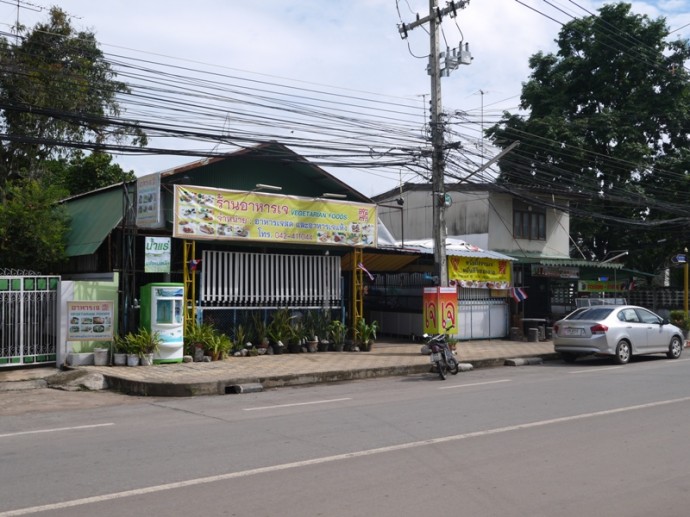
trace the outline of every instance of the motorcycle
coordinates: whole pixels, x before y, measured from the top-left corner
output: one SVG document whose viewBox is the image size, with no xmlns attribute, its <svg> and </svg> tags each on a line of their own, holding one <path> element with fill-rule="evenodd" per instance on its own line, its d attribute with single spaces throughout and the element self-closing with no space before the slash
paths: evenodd
<svg viewBox="0 0 690 517">
<path fill-rule="evenodd" d="M 459 372 L 459 365 L 452 352 L 446 340 L 446 334 L 440 334 L 432 335 L 424 334 L 423 338 L 427 339 L 426 345 L 431 352 L 430 357 L 431 363 L 435 365 L 437 371 L 441 379 L 444 381 L 448 372 L 455 375 Z"/>
</svg>

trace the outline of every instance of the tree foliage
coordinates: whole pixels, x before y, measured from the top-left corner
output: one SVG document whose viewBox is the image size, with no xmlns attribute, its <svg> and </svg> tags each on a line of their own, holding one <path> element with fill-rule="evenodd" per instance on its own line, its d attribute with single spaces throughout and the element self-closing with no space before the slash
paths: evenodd
<svg viewBox="0 0 690 517">
<path fill-rule="evenodd" d="M 620 3 L 602 6 L 598 15 L 575 20 L 563 26 L 557 40 L 557 54 L 538 53 L 530 58 L 531 75 L 522 90 L 521 107 L 528 115 L 505 113 L 501 121 L 486 132 L 495 144 L 504 148 L 516 140 L 522 142 L 517 152 L 508 153 L 499 163 L 501 183 L 544 187 L 571 196 L 571 233 L 589 258 L 602 258 L 614 249 L 636 249 L 643 243 L 649 245 L 648 252 L 630 256 L 641 267 L 651 267 L 661 246 L 656 242 L 667 236 L 659 228 L 677 235 L 681 223 L 687 223 L 684 199 L 689 191 L 690 77 L 683 64 L 690 58 L 688 41 L 666 41 L 669 31 L 664 20 L 633 14 L 629 4 Z"/>
<path fill-rule="evenodd" d="M 118 164 L 111 163 L 113 156 L 103 153 L 95 152 L 90 154 L 76 153 L 69 161 L 63 160 L 53 160 L 46 163 L 46 169 L 43 181 L 48 184 L 58 186 L 67 191 L 70 196 L 91 191 L 125 181 L 131 181 L 136 179 L 134 172 L 130 171 L 125 172 Z"/>
<path fill-rule="evenodd" d="M 68 216 L 57 202 L 66 193 L 57 187 L 46 186 L 35 180 L 13 180 L 6 184 L 5 200 L 0 205 L 0 267 L 38 271 L 44 273 L 52 272 L 54 267 L 65 259 L 66 236 L 69 225 Z"/>
<path fill-rule="evenodd" d="M 74 30 L 66 14 L 58 8 L 52 8 L 48 22 L 37 24 L 31 31 L 19 26 L 19 40 L 0 38 L 0 127 L 3 137 L 0 143 L 0 188 L 10 178 L 40 178 L 47 160 L 57 158 L 69 158 L 78 148 L 95 149 L 106 140 L 132 138 L 135 144 L 146 145 L 146 136 L 137 127 L 119 124 L 117 118 L 121 112 L 118 95 L 129 93 L 128 85 L 116 80 L 116 75 L 99 48 L 93 33 Z"/>
<path fill-rule="evenodd" d="M 124 173 L 120 167 L 111 163 L 111 156 L 98 151 L 106 142 L 130 139 L 134 145 L 146 145 L 146 135 L 134 124 L 124 124 L 120 118 L 119 96 L 130 92 L 127 85 L 117 80 L 115 73 L 99 48 L 93 33 L 74 30 L 65 12 L 53 7 L 47 22 L 38 24 L 31 30 L 18 26 L 18 39 L 0 38 L 0 267 L 49 272 L 64 259 L 68 226 L 66 217 L 58 203 L 61 198 L 133 178 L 133 172 Z M 87 156 L 83 150 L 94 151 Z"/>
</svg>

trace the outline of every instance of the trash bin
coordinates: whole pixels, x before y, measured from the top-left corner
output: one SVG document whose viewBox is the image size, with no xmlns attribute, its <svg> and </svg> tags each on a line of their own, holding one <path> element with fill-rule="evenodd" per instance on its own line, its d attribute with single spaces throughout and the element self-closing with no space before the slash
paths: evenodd
<svg viewBox="0 0 690 517">
<path fill-rule="evenodd" d="M 529 328 L 528 331 L 528 341 L 531 342 L 538 342 L 539 340 L 539 329 L 537 328 Z"/>
</svg>

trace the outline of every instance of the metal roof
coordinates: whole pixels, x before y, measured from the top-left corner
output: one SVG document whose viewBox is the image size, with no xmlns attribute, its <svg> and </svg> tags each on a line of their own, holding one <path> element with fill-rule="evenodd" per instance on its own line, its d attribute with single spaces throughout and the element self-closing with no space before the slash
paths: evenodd
<svg viewBox="0 0 690 517">
<path fill-rule="evenodd" d="M 486 258 L 490 259 L 514 261 L 514 258 L 495 251 L 485 250 L 470 244 L 465 241 L 460 239 L 448 238 L 446 241 L 446 256 L 458 256 L 476 258 Z M 400 242 L 397 249 L 422 254 L 434 254 L 434 243 L 433 239 L 416 240 L 406 241 L 402 247 Z M 389 247 L 379 246 L 380 248 L 386 249 Z"/>
</svg>

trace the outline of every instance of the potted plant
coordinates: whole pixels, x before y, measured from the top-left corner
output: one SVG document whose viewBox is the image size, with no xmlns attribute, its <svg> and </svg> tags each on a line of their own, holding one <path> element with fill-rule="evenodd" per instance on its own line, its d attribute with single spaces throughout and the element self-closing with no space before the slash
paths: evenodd
<svg viewBox="0 0 690 517">
<path fill-rule="evenodd" d="M 370 351 L 373 345 L 378 325 L 377 321 L 372 321 L 371 323 L 367 323 L 365 319 L 362 317 L 357 320 L 355 330 L 356 340 L 361 351 Z"/>
<path fill-rule="evenodd" d="M 291 322 L 288 340 L 288 351 L 291 353 L 301 353 L 301 348 L 306 338 L 306 329 L 303 320 L 295 317 Z"/>
<path fill-rule="evenodd" d="M 329 324 L 328 333 L 330 342 L 333 344 L 333 350 L 339 352 L 343 351 L 345 337 L 346 337 L 347 328 L 341 320 L 334 320 Z"/>
<path fill-rule="evenodd" d="M 116 366 L 122 366 L 126 365 L 128 348 L 126 339 L 121 336 L 115 336 L 113 342 L 113 364 Z"/>
<path fill-rule="evenodd" d="M 153 364 L 153 355 L 158 352 L 162 339 L 157 331 L 152 332 L 145 328 L 140 328 L 135 336 L 135 341 L 137 344 L 138 353 L 140 358 L 141 364 L 145 366 L 149 366 Z"/>
<path fill-rule="evenodd" d="M 184 340 L 185 354 L 192 356 L 196 362 L 202 361 L 204 356 L 207 351 L 209 342 L 213 338 L 215 331 L 214 327 L 211 324 L 191 322 L 185 329 Z"/>
<path fill-rule="evenodd" d="M 690 322 L 685 311 L 681 310 L 672 310 L 669 315 L 669 319 L 672 324 L 680 328 L 683 332 L 684 337 L 687 341 L 690 329 Z"/>
<path fill-rule="evenodd" d="M 209 353 L 213 361 L 221 360 L 227 357 L 233 345 L 232 341 L 229 336 L 216 331 L 211 338 L 207 341 L 206 349 Z"/>
<path fill-rule="evenodd" d="M 258 351 L 260 355 L 265 354 L 269 344 L 269 340 L 267 334 L 267 326 L 259 311 L 252 314 L 252 329 Z"/>
<path fill-rule="evenodd" d="M 232 337 L 234 351 L 238 351 L 242 349 L 249 344 L 248 334 L 246 328 L 243 324 L 238 324 L 233 331 L 233 339 Z"/>
<path fill-rule="evenodd" d="M 107 342 L 102 342 L 94 347 L 94 364 L 97 366 L 106 366 L 109 362 L 109 357 L 110 353 L 111 343 Z"/>
<path fill-rule="evenodd" d="M 274 354 L 278 354 L 282 353 L 284 346 L 283 341 L 287 341 L 291 331 L 291 327 L 290 323 L 292 318 L 288 309 L 284 308 L 285 309 L 279 309 L 273 313 L 271 321 L 267 327 L 267 334 L 270 339 Z"/>
</svg>

